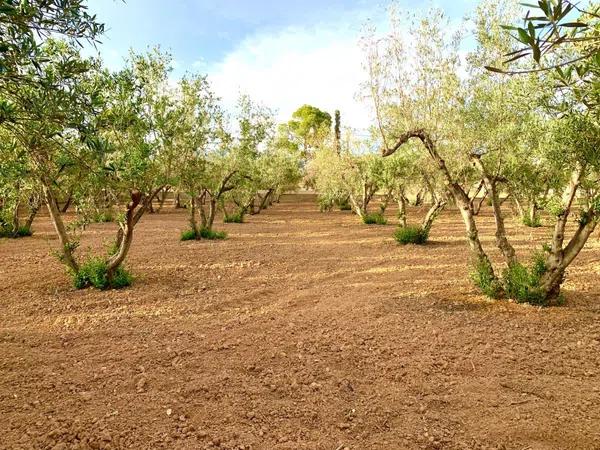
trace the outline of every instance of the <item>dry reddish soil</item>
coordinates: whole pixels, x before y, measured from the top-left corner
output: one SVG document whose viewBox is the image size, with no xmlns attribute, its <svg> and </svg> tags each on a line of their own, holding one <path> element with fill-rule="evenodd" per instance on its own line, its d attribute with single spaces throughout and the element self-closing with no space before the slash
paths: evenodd
<svg viewBox="0 0 600 450">
<path fill-rule="evenodd" d="M 62 267 L 50 251 L 58 244 L 46 217 L 38 218 L 35 237 L 0 243 L 0 448 L 5 449 L 352 449 L 600 449 L 600 244 L 595 236 L 568 275 L 566 306 L 546 309 L 484 300 L 470 284 L 463 227 L 456 210 L 446 211 L 433 229 L 430 245 L 400 247 L 390 238 L 395 226 L 365 226 L 348 212 L 319 213 L 312 197 L 287 195 L 281 203 L 242 224 L 219 225 L 231 235 L 227 242 L 180 242 L 178 238 L 187 221 L 185 211 L 165 210 L 160 215 L 147 215 L 139 227 L 127 266 L 138 276 L 133 287 L 120 291 L 73 290 Z M 532 230 L 510 223 L 520 253 L 545 240 L 550 228 Z M 82 237 L 83 249 L 99 248 L 113 236 L 114 224 L 91 225 Z M 481 219 L 487 247 L 493 247 L 493 222 L 487 210 Z"/>
</svg>

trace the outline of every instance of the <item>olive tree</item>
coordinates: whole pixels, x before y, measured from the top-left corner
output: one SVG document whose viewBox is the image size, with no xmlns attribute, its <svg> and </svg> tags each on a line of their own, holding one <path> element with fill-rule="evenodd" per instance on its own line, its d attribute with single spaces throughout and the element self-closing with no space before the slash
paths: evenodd
<svg viewBox="0 0 600 450">
<path fill-rule="evenodd" d="M 39 184 L 31 173 L 26 149 L 21 146 L 19 142 L 7 133 L 3 133 L 0 146 L 0 237 L 7 237 L 14 238 L 32 235 L 32 225 L 41 205 L 41 192 Z M 28 213 L 24 221 L 20 214 L 24 207 Z"/>
<path fill-rule="evenodd" d="M 155 193 L 162 147 L 153 136 L 159 132 L 153 111 L 153 78 L 148 76 L 148 72 L 163 70 L 162 65 L 151 57 L 146 58 L 148 69 L 138 70 L 133 65 L 113 75 L 100 67 L 100 61 L 82 58 L 74 47 L 64 42 L 48 41 L 41 48 L 45 56 L 43 64 L 23 67 L 36 82 L 23 85 L 16 83 L 10 111 L 2 125 L 3 129 L 24 149 L 31 176 L 41 187 L 44 199 L 60 243 L 59 256 L 73 275 L 76 286 L 118 287 L 130 283 L 130 278 L 122 267 L 132 242 L 134 229 Z M 80 213 L 85 214 L 88 199 L 111 193 L 115 203 L 122 206 L 114 245 L 107 256 L 83 261 L 75 254 L 80 242 L 66 222 L 60 209 L 58 196 L 65 179 L 77 175 L 76 203 Z"/>
<path fill-rule="evenodd" d="M 246 96 L 240 97 L 234 119 L 231 123 L 227 123 L 226 117 L 221 113 L 213 96 L 211 94 L 200 98 L 210 99 L 196 106 L 197 112 L 191 114 L 191 123 L 195 122 L 201 131 L 197 134 L 193 145 L 188 146 L 188 159 L 184 167 L 184 171 L 192 170 L 184 175 L 182 179 L 190 197 L 191 206 L 190 210 L 192 229 L 190 233 L 183 233 L 186 239 L 221 238 L 225 235 L 212 232 L 219 206 L 223 209 L 228 194 L 237 189 L 243 189 L 247 194 L 248 188 L 255 197 L 257 185 L 249 182 L 262 146 L 266 145 L 272 133 L 273 127 L 272 113 L 267 109 L 254 103 Z M 249 206 L 244 200 L 240 200 L 239 206 L 244 214 Z M 196 218 L 196 210 L 199 214 L 200 225 Z"/>
</svg>

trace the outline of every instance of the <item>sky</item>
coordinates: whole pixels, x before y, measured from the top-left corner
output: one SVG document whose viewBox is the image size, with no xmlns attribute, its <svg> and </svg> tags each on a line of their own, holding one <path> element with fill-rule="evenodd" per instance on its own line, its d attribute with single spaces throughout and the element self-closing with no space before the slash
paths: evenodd
<svg viewBox="0 0 600 450">
<path fill-rule="evenodd" d="M 157 45 L 173 55 L 174 78 L 189 72 L 207 74 L 215 90 L 227 108 L 234 104 L 240 93 L 248 94 L 255 100 L 276 110 L 279 121 L 288 121 L 294 110 L 304 104 L 310 104 L 332 113 L 337 109 L 341 109 L 344 125 L 365 129 L 370 121 L 367 104 L 357 99 L 360 84 L 365 78 L 358 40 L 365 22 L 383 23 L 388 2 L 375 0 L 169 0 L 88 0 L 89 11 L 107 26 L 99 50 L 107 66 L 113 69 L 121 67 L 130 47 L 139 53 Z M 458 0 L 420 1 L 399 0 L 402 7 L 425 9 L 432 5 L 442 7 L 452 20 L 459 20 L 474 7 L 476 0 Z"/>
</svg>

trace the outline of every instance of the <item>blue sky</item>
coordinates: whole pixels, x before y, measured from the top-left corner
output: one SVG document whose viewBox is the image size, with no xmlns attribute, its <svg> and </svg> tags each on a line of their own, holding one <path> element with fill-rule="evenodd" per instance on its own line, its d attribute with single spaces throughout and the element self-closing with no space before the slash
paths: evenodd
<svg viewBox="0 0 600 450">
<path fill-rule="evenodd" d="M 357 51 L 357 43 L 362 25 L 369 19 L 377 22 L 384 17 L 386 1 L 352 0 L 305 0 L 301 1 L 249 0 L 99 0 L 88 0 L 90 12 L 95 13 L 107 28 L 100 51 L 108 66 L 114 68 L 120 66 L 130 47 L 139 52 L 158 44 L 173 55 L 176 76 L 188 71 L 207 73 L 217 92 L 226 102 L 233 103 L 239 92 L 247 93 L 279 111 L 282 120 L 303 103 L 312 103 L 324 109 L 347 109 L 352 125 L 363 126 L 360 107 L 353 98 L 359 86 L 360 56 Z M 441 0 L 436 2 L 403 0 L 399 3 L 406 8 L 425 8 L 433 4 L 442 7 L 452 19 L 458 20 L 474 7 L 476 0 Z M 316 83 L 321 84 L 320 89 L 313 89 Z"/>
<path fill-rule="evenodd" d="M 308 0 L 303 1 L 235 0 L 128 0 L 124 3 L 119 0 L 93 0 L 89 9 L 98 15 L 101 20 L 106 23 L 108 31 L 104 40 L 108 47 L 124 51 L 129 47 L 143 49 L 148 45 L 160 44 L 166 48 L 172 50 L 178 60 L 191 63 L 201 58 L 211 62 L 223 57 L 245 38 L 260 32 L 275 31 L 289 26 L 308 24 L 318 21 L 326 22 L 335 18 L 339 11 L 371 9 L 367 6 L 374 3 L 367 0 L 332 0 L 328 1 Z"/>
</svg>

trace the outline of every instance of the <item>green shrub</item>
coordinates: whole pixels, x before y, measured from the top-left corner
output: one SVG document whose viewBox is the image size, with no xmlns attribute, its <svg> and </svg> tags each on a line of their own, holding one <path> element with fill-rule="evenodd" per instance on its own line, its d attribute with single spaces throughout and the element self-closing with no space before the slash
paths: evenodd
<svg viewBox="0 0 600 450">
<path fill-rule="evenodd" d="M 33 233 L 31 229 L 25 226 L 20 226 L 15 234 L 12 229 L 12 228 L 7 225 L 0 226 L 0 237 L 15 238 L 32 236 Z"/>
<path fill-rule="evenodd" d="M 337 203 L 338 208 L 339 206 L 340 211 L 351 211 L 352 209 L 352 208 L 348 200 L 346 198 L 345 200 L 339 201 Z"/>
<path fill-rule="evenodd" d="M 192 229 L 182 232 L 181 237 L 181 241 L 186 241 L 203 239 L 212 240 L 223 240 L 227 238 L 227 233 L 223 232 L 210 230 L 204 228 L 200 230 L 199 235 Z"/>
<path fill-rule="evenodd" d="M 113 256 L 117 254 L 118 253 L 120 249 L 118 245 L 117 246 L 117 242 L 114 241 L 108 245 L 107 248 L 107 252 L 109 256 Z"/>
<path fill-rule="evenodd" d="M 524 216 L 522 220 L 522 222 L 525 226 L 533 228 L 538 228 L 542 226 L 542 224 L 541 220 L 539 216 L 536 216 L 532 221 L 530 217 Z"/>
<path fill-rule="evenodd" d="M 384 225 L 388 224 L 386 219 L 382 214 L 378 213 L 370 213 L 372 214 L 367 214 L 363 216 L 363 223 L 370 225 L 373 224 L 380 225 Z"/>
<path fill-rule="evenodd" d="M 106 211 L 102 212 L 99 212 L 93 215 L 92 218 L 92 222 L 97 223 L 107 223 L 115 221 L 114 216 L 111 212 Z"/>
<path fill-rule="evenodd" d="M 330 212 L 332 209 L 334 205 L 334 201 L 328 198 L 324 197 L 319 197 L 318 199 L 318 203 L 320 212 Z"/>
<path fill-rule="evenodd" d="M 119 289 L 131 285 L 133 281 L 132 275 L 128 272 L 122 266 L 116 269 L 111 280 L 108 279 L 107 268 L 106 262 L 100 258 L 91 258 L 81 265 L 78 272 L 72 274 L 73 282 L 74 286 L 78 289 L 84 289 L 91 286 L 101 290 L 112 289 Z"/>
<path fill-rule="evenodd" d="M 503 273 L 503 280 L 506 296 L 520 303 L 528 303 L 536 305 L 546 305 L 547 303 L 544 293 L 541 288 L 540 284 L 542 276 L 546 273 L 547 267 L 543 253 L 535 254 L 532 264 L 529 268 L 519 263 L 512 263 Z"/>
<path fill-rule="evenodd" d="M 479 259 L 474 266 L 474 270 L 471 274 L 471 278 L 472 280 L 486 296 L 496 299 L 500 298 L 503 292 L 502 284 L 495 276 L 490 262 L 484 259 Z"/>
<path fill-rule="evenodd" d="M 480 260 L 475 267 L 475 271 L 470 275 L 474 282 L 481 290 L 486 295 L 491 298 L 497 299 L 502 296 L 514 300 L 519 303 L 528 303 L 534 305 L 547 306 L 549 303 L 541 287 L 541 280 L 543 276 L 547 271 L 547 267 L 544 254 L 541 252 L 535 255 L 531 264 L 529 267 L 517 262 L 513 263 L 503 271 L 501 281 L 494 277 L 490 263 L 484 260 Z M 559 304 L 565 299 L 560 298 L 558 302 Z"/>
<path fill-rule="evenodd" d="M 224 223 L 236 223 L 241 224 L 239 223 L 244 223 L 244 215 L 240 213 L 235 213 L 237 214 L 229 215 L 224 217 Z"/>
<path fill-rule="evenodd" d="M 17 235 L 20 237 L 25 237 L 32 236 L 33 232 L 31 229 L 31 228 L 24 226 L 20 226 L 18 230 Z"/>
<path fill-rule="evenodd" d="M 200 234 L 201 238 L 211 240 L 223 240 L 227 238 L 227 233 L 225 232 L 210 230 L 204 228 L 200 230 Z"/>
<path fill-rule="evenodd" d="M 397 230 L 394 235 L 395 240 L 400 244 L 404 245 L 411 244 L 422 245 L 426 243 L 428 239 L 428 231 L 424 229 L 420 226 L 408 226 L 404 227 L 400 226 Z"/>
<path fill-rule="evenodd" d="M 189 229 L 191 230 L 186 230 L 181 233 L 181 238 L 180 236 L 181 241 L 187 241 L 199 239 L 196 233 L 193 229 Z"/>
</svg>

